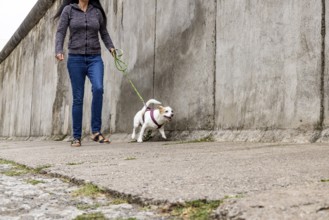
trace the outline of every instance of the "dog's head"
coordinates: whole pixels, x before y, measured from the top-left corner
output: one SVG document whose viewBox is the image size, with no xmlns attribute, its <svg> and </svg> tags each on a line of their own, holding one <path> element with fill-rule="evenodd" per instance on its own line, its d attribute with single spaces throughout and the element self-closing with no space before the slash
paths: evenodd
<svg viewBox="0 0 329 220">
<path fill-rule="evenodd" d="M 162 116 L 168 120 L 168 121 L 172 121 L 171 120 L 174 115 L 174 113 L 171 107 L 167 106 L 168 107 L 159 106 L 160 114 Z"/>
</svg>

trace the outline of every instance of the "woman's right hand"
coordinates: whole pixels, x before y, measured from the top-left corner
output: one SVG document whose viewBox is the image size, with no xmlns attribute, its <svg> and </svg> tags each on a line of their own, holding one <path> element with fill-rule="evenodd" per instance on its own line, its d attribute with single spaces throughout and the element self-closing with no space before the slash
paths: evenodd
<svg viewBox="0 0 329 220">
<path fill-rule="evenodd" d="M 64 59 L 64 54 L 60 53 L 55 56 L 58 61 L 63 61 Z"/>
<path fill-rule="evenodd" d="M 116 53 L 116 52 L 115 48 L 110 48 L 110 52 L 113 57 L 115 57 Z"/>
</svg>

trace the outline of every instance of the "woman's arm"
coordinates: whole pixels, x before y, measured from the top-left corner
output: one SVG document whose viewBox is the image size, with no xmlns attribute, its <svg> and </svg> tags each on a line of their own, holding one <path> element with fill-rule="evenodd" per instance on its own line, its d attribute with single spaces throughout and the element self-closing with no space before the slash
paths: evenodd
<svg viewBox="0 0 329 220">
<path fill-rule="evenodd" d="M 106 48 L 111 52 L 112 56 L 115 51 L 115 47 L 108 32 L 106 25 L 104 21 L 104 19 L 100 11 L 97 13 L 101 16 L 99 16 L 100 22 L 100 35 L 106 47 Z"/>
<path fill-rule="evenodd" d="M 61 60 L 64 59 L 63 54 L 63 48 L 64 42 L 69 24 L 69 14 L 72 6 L 66 6 L 63 10 L 63 11 L 60 17 L 59 23 L 56 34 L 55 45 L 55 51 L 57 59 Z M 62 56 L 59 56 L 60 55 Z"/>
</svg>

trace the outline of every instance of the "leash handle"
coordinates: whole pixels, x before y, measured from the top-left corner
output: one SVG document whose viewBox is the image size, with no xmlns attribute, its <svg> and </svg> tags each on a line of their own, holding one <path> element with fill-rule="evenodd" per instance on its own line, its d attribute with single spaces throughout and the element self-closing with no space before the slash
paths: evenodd
<svg viewBox="0 0 329 220">
<path fill-rule="evenodd" d="M 122 60 L 123 54 L 123 50 L 121 49 L 115 49 L 113 55 L 115 61 L 115 65 L 118 70 L 122 72 L 126 72 L 128 68 L 128 65 Z"/>
<path fill-rule="evenodd" d="M 137 95 L 142 102 L 144 106 L 146 105 L 144 100 L 140 93 L 139 93 L 137 89 L 131 80 L 128 76 L 127 69 L 128 69 L 128 65 L 122 60 L 123 54 L 124 54 L 122 49 L 115 49 L 113 55 L 116 68 L 126 77 Z"/>
</svg>

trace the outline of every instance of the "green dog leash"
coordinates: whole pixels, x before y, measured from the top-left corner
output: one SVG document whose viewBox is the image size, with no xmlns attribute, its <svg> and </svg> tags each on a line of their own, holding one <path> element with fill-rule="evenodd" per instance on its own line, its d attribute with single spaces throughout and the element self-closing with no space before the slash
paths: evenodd
<svg viewBox="0 0 329 220">
<path fill-rule="evenodd" d="M 131 80 L 128 76 L 128 71 L 127 73 L 128 65 L 122 60 L 123 54 L 123 50 L 121 49 L 115 49 L 114 53 L 112 53 L 112 54 L 114 58 L 114 62 L 117 69 L 118 70 L 127 78 L 131 85 L 134 90 L 144 105 L 145 105 L 145 102 L 143 98 Z"/>
</svg>

